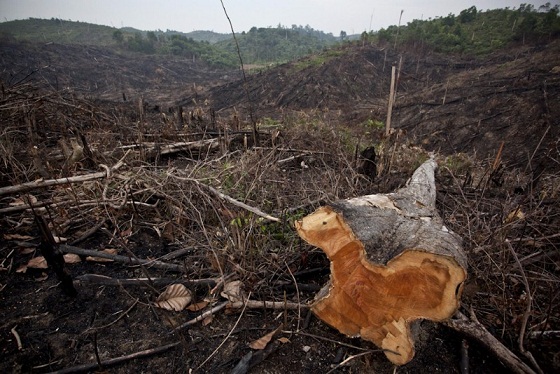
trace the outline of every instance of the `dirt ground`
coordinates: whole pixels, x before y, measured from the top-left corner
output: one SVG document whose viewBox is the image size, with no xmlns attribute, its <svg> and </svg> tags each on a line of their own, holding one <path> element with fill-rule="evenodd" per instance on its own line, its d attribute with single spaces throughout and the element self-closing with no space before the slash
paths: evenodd
<svg viewBox="0 0 560 374">
<path fill-rule="evenodd" d="M 0 113 L 2 123 L 0 188 L 45 179 L 90 175 L 125 161 L 104 178 L 0 194 L 0 249 L 0 372 L 231 373 L 339 372 L 344 373 L 378 373 L 461 372 L 461 360 L 467 357 L 470 373 L 501 373 L 508 370 L 488 348 L 442 323 L 422 321 L 413 361 L 396 369 L 371 342 L 345 337 L 313 316 L 307 307 L 329 276 L 329 263 L 322 251 L 303 243 L 294 231 L 293 222 L 334 200 L 366 194 L 390 192 L 402 186 L 431 150 L 438 152 L 438 208 L 448 227 L 463 237 L 470 268 L 460 310 L 468 316 L 471 311 L 489 331 L 530 366 L 529 351 L 545 373 L 560 370 L 560 345 L 554 332 L 560 329 L 559 275 L 560 271 L 560 196 L 559 91 L 558 42 L 545 46 L 526 46 L 482 60 L 390 51 L 371 46 L 349 46 L 342 52 L 312 57 L 248 75 L 250 106 L 238 72 L 217 72 L 179 60 L 130 58 L 90 47 L 2 45 L 3 85 Z M 31 210 L 24 207 L 32 202 L 67 247 L 96 251 L 113 250 L 125 259 L 105 261 L 83 254 L 65 265 L 78 294 L 74 298 L 65 294 L 54 271 L 32 261 L 40 256 L 40 233 Z M 398 63 L 401 53 L 404 60 L 393 119 L 397 131 L 387 138 L 378 124 L 386 113 L 390 66 Z M 191 310 L 169 311 L 154 306 L 159 296 L 169 283 L 183 283 L 193 294 Z M 274 308 L 235 306 L 222 294 L 224 283 L 240 279 L 246 300 L 278 302 Z M 360 175 L 358 151 L 374 143 L 377 150 L 377 175 Z M 217 196 L 207 185 L 281 219 L 271 223 Z M 62 148 L 74 138 L 86 150 L 76 162 Z M 250 115 L 259 119 L 260 135 L 258 147 L 254 143 Z M 250 346 L 275 330 L 275 335 L 262 350 Z M 130 258 L 157 260 L 168 266 L 132 264 Z M 198 145 L 166 154 L 167 147 L 180 142 Z M 221 306 L 199 319 L 200 314 Z"/>
</svg>

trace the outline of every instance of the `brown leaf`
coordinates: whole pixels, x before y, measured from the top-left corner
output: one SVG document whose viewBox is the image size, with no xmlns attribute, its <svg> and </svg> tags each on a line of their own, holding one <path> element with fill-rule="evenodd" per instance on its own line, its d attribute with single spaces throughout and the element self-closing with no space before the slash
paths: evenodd
<svg viewBox="0 0 560 374">
<path fill-rule="evenodd" d="M 88 256 L 87 258 L 86 256 L 86 261 L 99 262 L 113 262 L 114 260 L 106 258 L 97 257 L 93 256 Z M 110 254 L 117 254 L 117 249 L 105 249 L 99 252 L 102 252 Z"/>
<path fill-rule="evenodd" d="M 28 194 L 27 197 L 28 198 L 19 198 L 15 199 L 10 203 L 8 204 L 11 206 L 23 206 L 28 204 L 29 201 L 31 204 L 35 204 L 38 201 L 36 197 L 32 195 Z"/>
<path fill-rule="evenodd" d="M 254 341 L 249 344 L 249 347 L 253 349 L 260 350 L 265 349 L 268 344 L 276 333 L 279 331 L 280 327 L 278 327 L 278 328 L 269 333 Z"/>
<path fill-rule="evenodd" d="M 187 310 L 195 312 L 204 309 L 210 303 L 207 301 L 202 301 L 197 303 L 189 305 L 187 308 Z"/>
<path fill-rule="evenodd" d="M 230 302 L 234 303 L 239 301 L 243 301 L 243 298 L 241 289 L 242 283 L 240 280 L 235 280 L 237 281 L 232 281 L 225 284 L 223 290 L 220 294 L 223 297 L 229 300 Z"/>
<path fill-rule="evenodd" d="M 158 297 L 154 305 L 163 309 L 175 311 L 181 311 L 189 304 L 192 299 L 192 295 L 191 291 L 186 288 L 183 284 L 173 284 L 168 286 L 164 292 Z"/>
<path fill-rule="evenodd" d="M 67 242 L 67 238 L 63 237 L 55 236 L 53 236 L 53 238 L 56 244 L 57 243 L 63 243 Z"/>
<path fill-rule="evenodd" d="M 29 268 L 44 269 L 48 268 L 48 266 L 46 260 L 43 256 L 33 257 L 27 264 L 28 269 Z"/>
<path fill-rule="evenodd" d="M 209 315 L 203 319 L 201 323 L 203 325 L 201 326 L 206 326 L 210 324 L 213 320 L 213 315 Z"/>
<path fill-rule="evenodd" d="M 36 249 L 32 247 L 19 247 L 19 250 L 20 254 L 24 255 L 34 253 Z"/>
<path fill-rule="evenodd" d="M 16 269 L 16 273 L 26 273 L 27 269 L 27 266 L 26 265 L 22 265 Z"/>
<path fill-rule="evenodd" d="M 68 253 L 63 255 L 65 263 L 70 264 L 78 263 L 81 262 L 81 259 L 79 255 L 75 254 Z"/>
<path fill-rule="evenodd" d="M 6 234 L 3 236 L 5 240 L 32 240 L 33 238 L 33 237 L 28 235 L 12 234 Z"/>
<path fill-rule="evenodd" d="M 288 343 L 291 341 L 286 337 L 282 337 L 278 339 L 278 341 L 284 344 Z"/>
</svg>

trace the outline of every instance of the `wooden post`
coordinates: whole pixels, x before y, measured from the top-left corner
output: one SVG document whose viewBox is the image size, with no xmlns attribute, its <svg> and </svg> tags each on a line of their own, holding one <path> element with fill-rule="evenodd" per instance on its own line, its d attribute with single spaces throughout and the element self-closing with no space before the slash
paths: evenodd
<svg viewBox="0 0 560 374">
<path fill-rule="evenodd" d="M 394 100 L 395 82 L 395 73 L 396 69 L 395 66 L 392 66 L 391 75 L 391 82 L 389 98 L 388 109 L 386 124 L 386 130 L 385 135 L 389 137 L 391 126 L 391 120 L 393 104 Z"/>
<path fill-rule="evenodd" d="M 360 336 L 382 348 L 390 361 L 397 365 L 404 365 L 414 357 L 414 338 L 410 328 L 411 324 L 420 319 L 443 321 L 449 319 L 458 308 L 463 283 L 466 277 L 467 259 L 462 249 L 462 239 L 445 227 L 435 208 L 436 194 L 434 171 L 437 163 L 431 158 L 415 171 L 407 186 L 394 193 L 363 196 L 337 202 L 319 209 L 295 224 L 298 234 L 309 243 L 322 249 L 331 261 L 331 279 L 317 295 L 311 309 L 323 321 L 349 336 Z"/>
</svg>

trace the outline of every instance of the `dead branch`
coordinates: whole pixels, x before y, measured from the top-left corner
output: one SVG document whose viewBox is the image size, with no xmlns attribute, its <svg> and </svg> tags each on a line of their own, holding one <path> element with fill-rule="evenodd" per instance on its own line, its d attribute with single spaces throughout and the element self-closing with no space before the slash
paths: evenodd
<svg viewBox="0 0 560 374">
<path fill-rule="evenodd" d="M 0 188 L 0 196 L 29 191 L 34 189 L 58 185 L 83 182 L 101 178 L 110 177 L 112 172 L 115 171 L 125 164 L 124 159 L 128 153 L 122 158 L 122 159 L 113 166 L 109 168 L 107 166 L 106 171 L 70 177 L 44 180 L 40 179 L 32 182 L 28 182 L 17 185 L 9 186 Z"/>
<path fill-rule="evenodd" d="M 216 196 L 229 202 L 232 204 L 242 208 L 255 214 L 268 220 L 275 222 L 280 222 L 280 219 L 272 216 L 264 212 L 257 208 L 250 206 L 231 197 L 220 192 L 214 188 L 208 185 L 202 183 L 196 179 L 180 177 L 172 174 L 168 172 L 168 175 L 176 179 L 184 181 L 193 182 L 199 186 L 205 189 L 210 192 Z"/>
<path fill-rule="evenodd" d="M 530 351 L 526 350 L 524 344 L 524 338 L 526 333 L 526 329 L 529 317 L 531 316 L 532 306 L 532 301 L 533 301 L 530 287 L 523 266 L 520 261 L 512 245 L 508 241 L 507 246 L 514 258 L 518 266 L 522 276 L 523 283 L 525 287 L 526 291 L 526 303 L 527 303 L 525 312 L 523 316 L 518 340 L 520 352 L 528 358 L 536 369 L 538 373 L 542 374 L 543 372 Z"/>
<path fill-rule="evenodd" d="M 452 319 L 446 322 L 447 325 L 455 330 L 475 339 L 486 347 L 506 366 L 513 372 L 519 374 L 537 374 L 531 368 L 522 361 L 512 352 L 490 333 L 488 331 L 480 322 L 470 319 L 460 312 L 456 312 L 456 318 Z"/>
<path fill-rule="evenodd" d="M 161 144 L 153 142 L 138 144 L 123 146 L 120 148 L 125 149 L 139 149 L 145 152 L 156 152 L 162 155 L 166 155 L 188 151 L 199 151 L 203 149 L 208 150 L 215 150 L 219 148 L 219 139 L 207 139 L 203 140 L 188 142 L 180 142 L 169 144 Z"/>
<path fill-rule="evenodd" d="M 528 338 L 532 339 L 543 338 L 556 339 L 560 339 L 560 331 L 558 330 L 550 330 L 546 331 L 533 331 L 528 334 Z"/>
<path fill-rule="evenodd" d="M 166 351 L 179 345 L 181 342 L 177 342 L 155 348 L 149 349 L 131 354 L 115 358 L 102 361 L 98 363 L 84 364 L 60 370 L 49 373 L 50 374 L 63 374 L 78 373 L 90 371 L 97 369 L 100 365 L 103 367 L 107 367 L 112 366 L 128 361 L 135 359 L 142 358 L 161 353 Z"/>
<path fill-rule="evenodd" d="M 189 286 L 204 286 L 213 287 L 221 280 L 218 278 L 192 279 L 159 278 L 151 278 L 117 279 L 106 276 L 94 274 L 85 274 L 74 278 L 74 284 L 78 285 L 95 284 L 109 286 L 144 286 L 151 287 L 150 281 L 155 286 L 164 286 L 177 283 L 183 284 Z"/>
<path fill-rule="evenodd" d="M 197 323 L 197 322 L 201 321 L 217 312 L 226 307 L 229 302 L 230 301 L 226 301 L 219 304 L 204 312 L 198 316 L 191 320 L 175 328 L 174 331 L 176 331 Z"/>
<path fill-rule="evenodd" d="M 184 272 L 185 268 L 181 265 L 165 263 L 160 261 L 153 260 L 137 259 L 129 256 L 117 255 L 99 251 L 84 249 L 67 245 L 61 245 L 60 248 L 61 252 L 77 254 L 83 256 L 89 256 L 109 259 L 114 261 L 131 265 L 140 265 L 179 272 Z"/>
<path fill-rule="evenodd" d="M 241 301 L 230 303 L 227 306 L 228 309 L 238 309 L 242 308 L 246 305 L 247 308 L 254 309 L 271 309 L 282 310 L 287 309 L 292 310 L 307 309 L 310 307 L 307 305 L 292 302 L 276 301 L 266 301 L 250 300 L 244 301 L 246 302 Z"/>
<path fill-rule="evenodd" d="M 74 246 L 77 244 L 83 241 L 92 235 L 98 230 L 107 222 L 107 218 L 102 218 L 99 222 L 89 229 L 78 238 L 77 238 L 68 244 Z"/>
</svg>

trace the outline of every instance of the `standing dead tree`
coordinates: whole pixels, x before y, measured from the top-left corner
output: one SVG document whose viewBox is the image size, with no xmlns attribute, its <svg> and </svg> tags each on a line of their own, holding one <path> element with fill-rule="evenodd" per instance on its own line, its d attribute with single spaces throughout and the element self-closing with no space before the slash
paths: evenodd
<svg viewBox="0 0 560 374">
<path fill-rule="evenodd" d="M 319 318 L 348 336 L 360 336 L 382 348 L 390 361 L 401 366 L 414 357 L 414 335 L 411 331 L 411 325 L 422 318 L 440 322 L 449 319 L 458 308 L 463 284 L 467 274 L 467 260 L 460 237 L 446 228 L 435 208 L 436 194 L 434 171 L 437 163 L 431 158 L 416 170 L 406 187 L 394 193 L 371 195 L 336 202 L 319 209 L 296 224 L 299 235 L 309 243 L 322 249 L 331 261 L 331 279 L 316 296 L 312 309 Z"/>
</svg>

